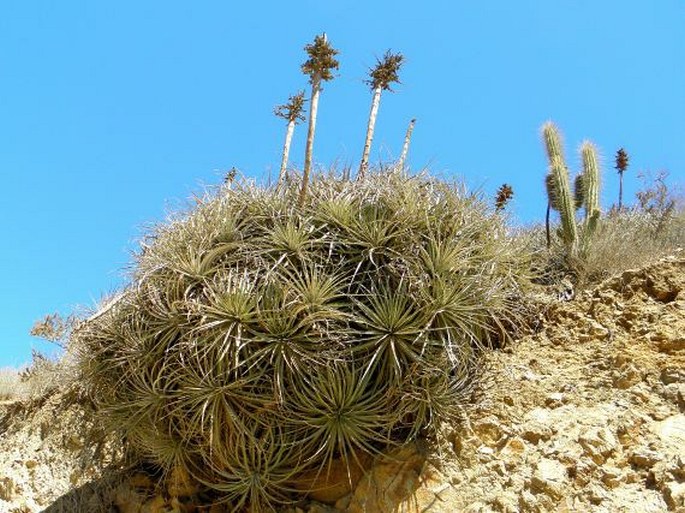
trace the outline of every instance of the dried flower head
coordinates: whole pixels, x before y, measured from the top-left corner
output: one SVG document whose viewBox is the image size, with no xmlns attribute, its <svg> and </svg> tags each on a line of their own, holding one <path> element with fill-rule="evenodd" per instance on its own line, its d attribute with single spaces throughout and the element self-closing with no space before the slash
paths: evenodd
<svg viewBox="0 0 685 513">
<path fill-rule="evenodd" d="M 329 81 L 335 77 L 331 71 L 339 69 L 339 62 L 334 58 L 339 52 L 333 48 L 327 40 L 326 33 L 315 36 L 314 43 L 305 46 L 305 50 L 310 57 L 301 67 L 302 72 L 310 76 L 310 83 L 321 80 Z"/>
<path fill-rule="evenodd" d="M 495 201 L 495 206 L 497 211 L 504 209 L 504 208 L 513 196 L 513 190 L 511 186 L 505 183 L 497 190 Z"/>
<path fill-rule="evenodd" d="M 58 312 L 44 316 L 46 317 L 35 322 L 30 331 L 31 336 L 42 338 L 62 346 L 66 341 L 69 334 L 76 324 L 77 320 L 74 316 L 62 317 Z"/>
<path fill-rule="evenodd" d="M 626 151 L 622 147 L 617 152 L 616 157 L 616 163 L 615 167 L 618 171 L 621 174 L 628 168 L 629 157 Z"/>
<path fill-rule="evenodd" d="M 289 122 L 305 121 L 305 118 L 303 114 L 305 99 L 305 92 L 300 90 L 297 94 L 289 96 L 288 102 L 277 106 L 274 110 L 274 114 L 278 117 L 285 119 Z"/>
<path fill-rule="evenodd" d="M 370 70 L 369 74 L 370 79 L 365 82 L 373 89 L 380 87 L 384 90 L 392 90 L 389 85 L 394 82 L 400 83 L 398 73 L 404 61 L 404 57 L 401 53 L 393 54 L 389 49 L 384 55 L 382 59 L 378 59 L 375 67 Z"/>
<path fill-rule="evenodd" d="M 235 179 L 237 176 L 238 171 L 236 167 L 232 167 L 226 174 L 224 178 L 224 183 L 229 184 L 233 183 Z"/>
</svg>

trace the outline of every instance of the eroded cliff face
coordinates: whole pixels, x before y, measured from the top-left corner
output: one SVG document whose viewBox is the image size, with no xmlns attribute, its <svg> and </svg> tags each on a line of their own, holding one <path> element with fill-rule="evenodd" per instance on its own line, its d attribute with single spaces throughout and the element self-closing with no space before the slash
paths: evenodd
<svg viewBox="0 0 685 513">
<path fill-rule="evenodd" d="M 521 339 L 507 351 L 489 355 L 489 380 L 484 391 L 484 401 L 470 417 L 469 424 L 451 434 L 455 456 L 446 470 L 426 471 L 432 482 L 425 490 L 439 490 L 433 506 L 419 507 L 418 511 L 527 512 L 567 511 L 630 512 L 685 511 L 685 258 L 672 258 L 642 270 L 626 272 L 571 302 L 551 304 L 544 316 L 540 332 Z"/>
<path fill-rule="evenodd" d="M 293 512 L 429 512 L 640 512 L 685 511 L 685 256 L 679 255 L 640 270 L 627 271 L 569 302 L 550 301 L 540 316 L 537 332 L 520 338 L 505 349 L 487 354 L 485 376 L 479 399 L 462 424 L 446 430 L 442 449 L 443 465 L 426 458 L 419 446 L 409 446 L 365 464 L 365 470 L 357 472 L 354 489 L 339 486 L 334 494 L 317 494 L 317 500 L 287 510 Z M 103 476 L 97 460 L 79 464 L 85 448 L 82 435 L 74 429 L 77 412 L 54 395 L 41 404 L 4 406 L 0 413 L 0 512 L 118 511 L 128 513 L 228 511 L 225 507 L 200 506 L 198 487 L 177 473 L 162 481 L 139 472 L 121 476 Z"/>
</svg>

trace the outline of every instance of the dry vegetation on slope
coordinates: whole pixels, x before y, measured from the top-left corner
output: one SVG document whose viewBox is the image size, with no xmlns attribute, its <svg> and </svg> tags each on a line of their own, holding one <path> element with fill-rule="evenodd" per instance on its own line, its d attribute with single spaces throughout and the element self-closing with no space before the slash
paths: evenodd
<svg viewBox="0 0 685 513">
<path fill-rule="evenodd" d="M 354 491 L 341 498 L 318 496 L 329 503 L 300 504 L 300 511 L 346 513 L 400 511 L 445 512 L 636 512 L 685 511 L 685 329 L 685 256 L 680 254 L 640 270 L 626 271 L 569 302 L 548 301 L 535 333 L 524 336 L 505 349 L 489 353 L 483 389 L 467 421 L 445 436 L 443 465 L 435 465 L 410 446 L 391 458 L 379 459 L 359 481 Z M 163 512 L 224 511 L 219 508 L 200 507 L 200 489 L 178 476 L 162 481 L 138 471 L 123 478 L 100 479 L 100 465 L 81 466 L 85 440 L 76 429 L 78 410 L 58 393 L 41 402 L 4 405 L 0 419 L 0 511 L 12 513 L 79 511 Z"/>
</svg>

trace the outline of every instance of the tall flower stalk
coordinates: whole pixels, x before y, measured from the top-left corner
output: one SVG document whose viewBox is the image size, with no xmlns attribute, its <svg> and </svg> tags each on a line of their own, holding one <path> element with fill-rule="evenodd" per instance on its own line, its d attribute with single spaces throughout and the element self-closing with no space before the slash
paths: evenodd
<svg viewBox="0 0 685 513">
<path fill-rule="evenodd" d="M 302 113 L 305 101 L 304 95 L 304 91 L 301 91 L 296 94 L 290 96 L 287 103 L 277 106 L 274 110 L 274 114 L 278 117 L 285 119 L 287 123 L 286 135 L 284 145 L 278 181 L 278 187 L 282 184 L 285 179 L 290 148 L 295 126 L 300 121 L 304 121 L 305 119 Z"/>
<path fill-rule="evenodd" d="M 403 146 L 399 161 L 398 162 L 398 169 L 403 173 L 405 163 L 408 153 L 410 142 L 413 131 L 415 125 L 416 119 L 411 119 L 406 132 Z"/>
<path fill-rule="evenodd" d="M 388 49 L 382 59 L 378 60 L 376 66 L 371 69 L 369 73 L 370 78 L 366 82 L 371 88 L 373 94 L 366 135 L 362 156 L 358 173 L 358 179 L 363 179 L 368 168 L 369 155 L 375 127 L 376 120 L 380 103 L 381 94 L 383 90 L 393 91 L 389 85 L 395 82 L 399 83 L 399 70 L 404 61 L 403 55 L 398 53 L 394 54 Z"/>
<path fill-rule="evenodd" d="M 615 167 L 618 171 L 619 175 L 619 195 L 618 208 L 619 212 L 622 208 L 623 190 L 623 176 L 628 166 L 629 158 L 627 153 L 622 147 L 617 151 L 616 158 L 616 163 Z"/>
<path fill-rule="evenodd" d="M 305 154 L 305 158 L 302 181 L 299 197 L 299 204 L 303 205 L 306 198 L 312 163 L 313 146 L 319 99 L 322 81 L 329 81 L 334 78 L 333 71 L 339 69 L 339 62 L 334 58 L 339 52 L 328 43 L 326 34 L 315 36 L 314 43 L 304 46 L 309 58 L 301 67 L 302 72 L 309 76 L 309 81 L 311 85 L 311 90 L 308 131 Z"/>
</svg>

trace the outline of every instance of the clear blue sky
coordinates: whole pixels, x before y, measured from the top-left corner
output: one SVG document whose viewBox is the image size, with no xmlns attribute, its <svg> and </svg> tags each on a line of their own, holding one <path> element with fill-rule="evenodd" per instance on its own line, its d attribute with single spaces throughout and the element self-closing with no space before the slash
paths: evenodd
<svg viewBox="0 0 685 513">
<path fill-rule="evenodd" d="M 102 294 L 116 289 L 145 224 L 160 219 L 205 184 L 214 184 L 234 165 L 248 176 L 263 179 L 277 171 L 284 132 L 283 122 L 272 115 L 273 107 L 307 84 L 299 68 L 305 57 L 302 47 L 323 30 L 340 53 L 340 77 L 325 86 L 319 110 L 314 160 L 321 165 L 358 163 L 371 96 L 363 81 L 368 69 L 387 48 L 403 52 L 407 59 L 396 93 L 383 95 L 372 157 L 388 161 L 399 154 L 408 119 L 417 118 L 409 164 L 445 177 L 458 176 L 490 195 L 504 181 L 514 186 L 514 214 L 523 222 L 541 221 L 546 207 L 542 183 L 546 166 L 538 131 L 544 120 L 554 119 L 564 131 L 570 167 L 577 169 L 576 149 L 584 138 L 591 138 L 604 152 L 604 203 L 608 207 L 617 197 L 617 177 L 612 165 L 615 150 L 624 145 L 631 157 L 625 193 L 631 200 L 637 187 L 636 172 L 669 170 L 673 181 L 682 183 L 685 172 L 685 3 L 681 0 L 452 1 L 281 1 L 263 2 L 120 0 L 116 2 L 7 0 L 0 2 L 0 175 L 3 184 L 0 205 L 0 367 L 28 361 L 31 347 L 46 347 L 27 334 L 34 321 L 47 313 L 91 306 Z M 303 161 L 304 125 L 297 129 L 292 154 L 295 165 Z"/>
</svg>

